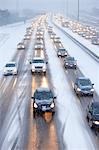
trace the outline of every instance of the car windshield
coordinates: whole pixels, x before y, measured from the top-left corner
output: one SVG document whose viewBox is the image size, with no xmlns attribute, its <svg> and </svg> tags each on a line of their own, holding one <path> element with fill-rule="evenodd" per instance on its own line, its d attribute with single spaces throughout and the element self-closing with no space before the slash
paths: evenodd
<svg viewBox="0 0 99 150">
<path fill-rule="evenodd" d="M 40 59 L 42 60 L 38 59 L 40 60 L 34 60 L 31 62 L 36 63 L 44 63 L 44 60 Z"/>
<path fill-rule="evenodd" d="M 47 100 L 53 97 L 53 93 L 50 91 L 46 92 L 48 91 L 40 91 L 42 92 L 38 91 L 40 92 L 36 91 L 34 94 L 35 99 L 41 100 L 45 99 L 44 100 L 46 99 Z"/>
<path fill-rule="evenodd" d="M 79 82 L 82 86 L 87 86 L 91 85 L 91 81 L 88 79 L 80 79 Z"/>
<path fill-rule="evenodd" d="M 74 57 L 69 57 L 68 56 L 67 61 L 74 61 Z"/>
<path fill-rule="evenodd" d="M 98 115 L 99 115 L 99 107 L 95 107 L 93 111 L 93 114 Z"/>
<path fill-rule="evenodd" d="M 63 49 L 58 50 L 64 52 L 67 50 Z"/>
<path fill-rule="evenodd" d="M 15 67 L 15 64 L 6 64 L 6 67 Z"/>
</svg>

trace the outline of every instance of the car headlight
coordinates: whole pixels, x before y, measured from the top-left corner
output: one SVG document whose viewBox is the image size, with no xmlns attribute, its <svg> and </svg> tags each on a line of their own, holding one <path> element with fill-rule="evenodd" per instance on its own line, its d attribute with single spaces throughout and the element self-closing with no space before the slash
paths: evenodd
<svg viewBox="0 0 99 150">
<path fill-rule="evenodd" d="M 94 92 L 94 89 L 91 89 L 91 92 Z"/>
<path fill-rule="evenodd" d="M 93 121 L 94 124 L 99 125 L 99 121 Z"/>
<path fill-rule="evenodd" d="M 36 103 L 34 103 L 34 108 L 37 108 L 38 107 Z"/>
<path fill-rule="evenodd" d="M 13 72 L 17 72 L 17 71 L 16 67 L 13 71 Z"/>
<path fill-rule="evenodd" d="M 68 63 L 65 64 L 68 65 Z"/>
<path fill-rule="evenodd" d="M 8 72 L 7 71 L 4 67 L 4 73 Z"/>
<path fill-rule="evenodd" d="M 79 88 L 77 88 L 77 91 L 81 91 L 81 89 Z"/>
<path fill-rule="evenodd" d="M 44 70 L 46 70 L 46 66 L 44 64 L 43 69 Z"/>
<path fill-rule="evenodd" d="M 52 108 L 56 107 L 55 106 L 54 102 L 49 106 Z"/>
<path fill-rule="evenodd" d="M 35 66 L 33 64 L 32 67 L 33 71 L 35 68 Z"/>
</svg>

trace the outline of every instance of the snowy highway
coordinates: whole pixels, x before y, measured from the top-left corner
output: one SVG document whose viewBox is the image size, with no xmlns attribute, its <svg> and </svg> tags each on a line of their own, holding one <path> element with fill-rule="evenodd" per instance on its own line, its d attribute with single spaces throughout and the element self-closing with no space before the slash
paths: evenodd
<svg viewBox="0 0 99 150">
<path fill-rule="evenodd" d="M 5 61 L 2 59 L 0 69 L 1 73 L 0 74 L 0 150 L 99 150 L 99 133 L 91 129 L 90 128 L 86 118 L 86 110 L 88 106 L 91 101 L 99 101 L 99 83 L 98 79 L 99 73 L 99 63 L 96 61 L 87 53 L 62 32 L 62 31 L 54 25 L 48 16 L 44 16 L 36 17 L 32 22 L 32 27 L 33 29 L 31 37 L 29 40 L 24 40 L 25 50 L 17 50 L 15 47 L 16 45 L 25 34 L 26 27 L 31 26 L 30 21 L 25 24 L 19 24 L 15 26 L 7 27 L 0 28 L 5 33 L 8 29 L 16 34 L 17 40 L 12 44 L 13 49 L 10 55 L 6 56 L 6 50 L 11 47 L 8 46 L 12 39 L 12 34 L 4 34 L 4 39 L 0 41 L 1 46 L 2 50 L 1 54 L 2 54 L 1 58 L 5 56 Z M 56 96 L 55 103 L 55 114 L 53 115 L 49 112 L 45 112 L 43 115 L 39 114 L 35 117 L 33 115 L 33 100 L 31 98 L 35 90 L 40 87 L 44 87 L 52 89 Z M 58 45 L 53 42 L 49 35 L 47 25 L 46 27 L 46 22 L 53 27 L 53 30 L 57 36 L 61 38 L 61 42 L 63 47 L 67 49 L 68 55 L 76 57 L 77 63 L 77 69 L 64 69 L 64 63 L 63 58 L 57 57 L 57 53 Z M 80 76 L 85 76 L 89 77 L 94 84 L 95 92 L 93 97 L 89 96 L 76 96 L 74 89 L 74 85 L 75 79 Z M 47 69 L 46 74 L 31 73 L 31 61 L 33 57 L 44 57 L 47 63 Z M 14 76 L 4 76 L 3 73 L 4 62 L 10 61 L 8 60 L 17 62 L 18 66 L 18 74 Z M 35 46 L 37 41 L 37 31 L 40 27 L 44 33 L 44 39 L 38 42 L 44 41 L 43 42 L 44 49 L 35 50 Z M 19 36 L 15 31 L 15 30 L 16 30 L 23 34 Z M 6 46 L 6 49 L 3 53 L 3 50 Z M 3 41 L 5 43 L 2 45 Z"/>
</svg>

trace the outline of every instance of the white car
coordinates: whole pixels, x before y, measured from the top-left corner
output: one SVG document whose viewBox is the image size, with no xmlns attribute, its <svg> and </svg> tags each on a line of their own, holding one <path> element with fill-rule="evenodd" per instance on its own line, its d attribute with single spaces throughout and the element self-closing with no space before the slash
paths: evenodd
<svg viewBox="0 0 99 150">
<path fill-rule="evenodd" d="M 56 35 L 53 40 L 54 43 L 61 43 L 60 37 L 56 37 Z"/>
<path fill-rule="evenodd" d="M 23 49 L 25 49 L 25 47 L 24 43 L 20 42 L 19 44 L 18 42 L 17 48 L 18 50 Z"/>
<path fill-rule="evenodd" d="M 44 48 L 43 44 L 36 44 L 35 46 L 35 50 L 44 49 Z"/>
<path fill-rule="evenodd" d="M 46 65 L 47 63 L 44 58 L 38 57 L 34 57 L 32 61 L 30 62 L 31 66 L 31 72 L 33 73 L 38 72 L 39 73 L 44 72 L 42 73 L 46 74 L 47 66 Z"/>
<path fill-rule="evenodd" d="M 24 40 L 30 40 L 31 38 L 31 36 L 27 34 L 25 35 L 24 36 Z"/>
<path fill-rule="evenodd" d="M 18 68 L 16 62 L 10 62 L 6 64 L 4 68 L 4 75 L 17 75 L 18 71 Z"/>
</svg>

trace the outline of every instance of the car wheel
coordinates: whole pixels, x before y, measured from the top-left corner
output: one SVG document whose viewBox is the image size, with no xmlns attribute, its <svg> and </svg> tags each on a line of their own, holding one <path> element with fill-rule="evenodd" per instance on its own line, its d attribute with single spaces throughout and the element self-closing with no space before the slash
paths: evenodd
<svg viewBox="0 0 99 150">
<path fill-rule="evenodd" d="M 44 72 L 44 75 L 46 75 L 46 72 Z"/>
<path fill-rule="evenodd" d="M 36 111 L 34 109 L 33 114 L 33 118 L 36 118 Z"/>
<path fill-rule="evenodd" d="M 87 114 L 86 118 L 89 123 L 89 118 Z"/>
<path fill-rule="evenodd" d="M 90 95 L 93 97 L 93 94 Z"/>
<path fill-rule="evenodd" d="M 33 74 L 35 73 L 31 71 L 32 76 Z"/>
<path fill-rule="evenodd" d="M 90 120 L 88 121 L 90 128 L 93 128 L 93 125 L 92 120 Z"/>
</svg>

